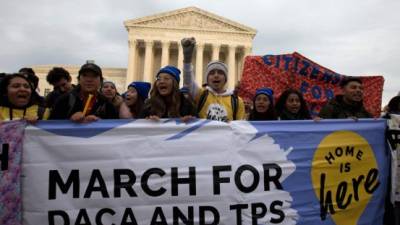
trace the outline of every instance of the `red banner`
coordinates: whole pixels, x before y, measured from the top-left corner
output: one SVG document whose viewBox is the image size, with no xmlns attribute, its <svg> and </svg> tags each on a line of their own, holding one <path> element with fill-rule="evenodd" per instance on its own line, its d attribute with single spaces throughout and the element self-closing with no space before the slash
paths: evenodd
<svg viewBox="0 0 400 225">
<path fill-rule="evenodd" d="M 262 87 L 268 87 L 274 90 L 275 101 L 285 89 L 291 88 L 299 90 L 304 96 L 313 115 L 317 114 L 322 106 L 336 95 L 341 93 L 340 82 L 345 76 L 317 64 L 296 52 L 292 54 L 277 55 L 251 56 L 246 57 L 241 82 L 239 94 L 243 99 L 248 100 L 253 98 L 256 89 Z M 383 76 L 357 76 L 363 81 L 364 97 L 364 105 L 367 110 L 376 117 L 380 116 L 381 108 L 382 95 L 384 80 Z"/>
</svg>

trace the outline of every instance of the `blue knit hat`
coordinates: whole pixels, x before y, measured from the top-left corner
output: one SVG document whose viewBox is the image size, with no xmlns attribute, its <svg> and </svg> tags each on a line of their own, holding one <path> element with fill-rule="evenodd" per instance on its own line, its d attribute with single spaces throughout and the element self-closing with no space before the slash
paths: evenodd
<svg viewBox="0 0 400 225">
<path fill-rule="evenodd" d="M 182 94 L 186 94 L 189 93 L 189 88 L 185 86 L 186 87 L 182 87 L 180 90 L 180 91 Z"/>
<path fill-rule="evenodd" d="M 264 88 L 260 88 L 256 90 L 256 93 L 254 98 L 259 95 L 261 94 L 265 94 L 269 99 L 272 104 L 273 102 L 273 90 L 269 88 L 263 87 Z"/>
<path fill-rule="evenodd" d="M 157 74 L 156 76 L 158 79 L 159 74 L 162 73 L 166 73 L 174 77 L 174 78 L 179 84 L 180 80 L 180 75 L 181 71 L 177 68 L 173 66 L 166 66 L 162 68 L 161 68 Z"/>
<path fill-rule="evenodd" d="M 135 88 L 138 93 L 138 95 L 142 97 L 143 99 L 147 99 L 148 98 L 148 94 L 150 90 L 151 86 L 151 84 L 147 82 L 135 81 L 137 82 L 133 82 L 128 85 L 128 88 L 131 87 Z"/>
</svg>

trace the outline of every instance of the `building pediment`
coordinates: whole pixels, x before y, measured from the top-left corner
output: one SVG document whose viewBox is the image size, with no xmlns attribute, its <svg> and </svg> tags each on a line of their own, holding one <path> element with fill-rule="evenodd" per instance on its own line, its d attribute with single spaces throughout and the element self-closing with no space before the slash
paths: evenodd
<svg viewBox="0 0 400 225">
<path fill-rule="evenodd" d="M 255 34 L 256 30 L 254 29 L 219 16 L 195 7 L 191 7 L 182 9 L 164 13 L 154 15 L 137 19 L 125 21 L 125 25 L 128 31 L 130 27 L 144 27 L 164 29 L 178 29 L 193 30 L 208 31 L 229 32 L 233 32 Z"/>
</svg>

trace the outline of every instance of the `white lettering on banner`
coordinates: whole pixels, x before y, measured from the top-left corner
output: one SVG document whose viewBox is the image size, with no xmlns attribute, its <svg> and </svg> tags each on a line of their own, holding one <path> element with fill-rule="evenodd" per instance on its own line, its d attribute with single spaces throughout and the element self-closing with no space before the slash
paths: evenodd
<svg viewBox="0 0 400 225">
<path fill-rule="evenodd" d="M 228 124 L 212 121 L 203 126 L 198 126 L 205 121 L 201 120 L 193 124 L 177 124 L 173 121 L 154 124 L 148 121 L 138 120 L 90 137 L 79 135 L 75 137 L 57 135 L 39 128 L 27 127 L 25 139 L 23 161 L 24 224 L 136 224 L 140 225 L 159 224 L 201 224 L 205 225 L 220 224 L 295 224 L 298 216 L 296 211 L 290 207 L 292 200 L 290 194 L 283 189 L 282 183 L 295 169 L 295 165 L 286 158 L 289 151 L 283 151 L 268 134 L 253 140 L 257 132 L 248 122 L 237 122 Z"/>
</svg>

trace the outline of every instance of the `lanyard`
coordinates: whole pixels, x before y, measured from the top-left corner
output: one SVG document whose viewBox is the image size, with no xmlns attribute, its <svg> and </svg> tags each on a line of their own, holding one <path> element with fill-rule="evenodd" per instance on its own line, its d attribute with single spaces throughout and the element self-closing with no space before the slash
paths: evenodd
<svg viewBox="0 0 400 225">
<path fill-rule="evenodd" d="M 9 108 L 9 119 L 12 120 L 13 120 L 13 108 Z M 26 114 L 26 108 L 24 108 L 23 115 L 22 119 L 23 118 L 24 118 Z"/>
</svg>

